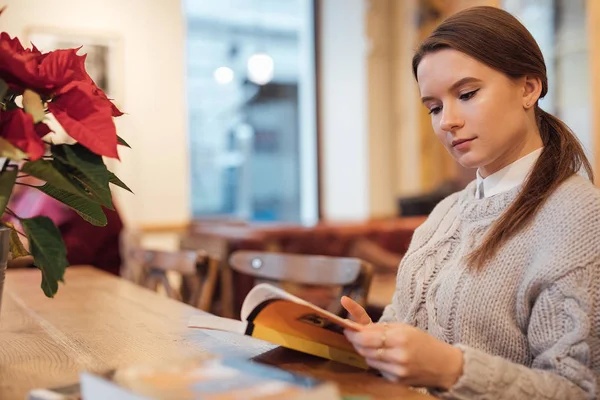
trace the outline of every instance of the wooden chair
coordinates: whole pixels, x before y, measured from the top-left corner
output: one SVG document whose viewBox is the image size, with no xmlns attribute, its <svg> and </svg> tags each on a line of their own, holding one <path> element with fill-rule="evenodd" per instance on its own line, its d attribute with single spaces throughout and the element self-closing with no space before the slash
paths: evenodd
<svg viewBox="0 0 600 400">
<path fill-rule="evenodd" d="M 181 301 L 206 311 L 210 310 L 219 269 L 219 264 L 205 253 L 193 251 L 178 251 L 174 252 L 142 249 L 134 250 L 134 256 L 143 268 L 139 284 L 155 291 L 160 285 L 164 288 L 168 297 Z M 185 297 L 171 285 L 167 275 L 168 272 L 177 272 L 181 277 L 181 285 L 187 287 L 187 293 Z"/>
<path fill-rule="evenodd" d="M 143 257 L 136 256 L 136 252 L 141 248 L 142 238 L 142 234 L 137 228 L 127 227 L 120 233 L 119 241 L 120 247 L 121 263 L 120 274 L 122 278 L 138 283 L 141 279 L 142 267 L 140 261 L 143 261 Z"/>
<path fill-rule="evenodd" d="M 341 288 L 332 307 L 326 307 L 333 312 L 345 316 L 345 312 L 337 300 L 344 294 L 365 307 L 373 273 L 372 266 L 368 263 L 356 258 L 351 258 L 275 253 L 251 251 L 238 251 L 233 253 L 229 259 L 229 264 L 232 269 L 239 273 L 253 276 L 258 281 L 267 281 L 279 284 L 285 289 L 287 283 L 298 285 L 308 290 L 309 294 L 313 288 L 336 287 Z M 304 290 L 300 290 L 299 296 L 311 301 L 311 299 L 301 295 Z"/>
<path fill-rule="evenodd" d="M 180 240 L 180 250 L 191 250 L 207 256 L 211 261 L 215 267 L 217 276 L 215 279 L 219 282 L 219 294 L 212 300 L 218 300 L 218 304 L 215 304 L 215 308 L 210 310 L 216 314 L 225 317 L 231 318 L 236 317 L 234 316 L 232 275 L 231 270 L 227 265 L 227 259 L 229 252 L 229 244 L 227 240 L 215 235 L 195 233 L 183 235 Z"/>
</svg>

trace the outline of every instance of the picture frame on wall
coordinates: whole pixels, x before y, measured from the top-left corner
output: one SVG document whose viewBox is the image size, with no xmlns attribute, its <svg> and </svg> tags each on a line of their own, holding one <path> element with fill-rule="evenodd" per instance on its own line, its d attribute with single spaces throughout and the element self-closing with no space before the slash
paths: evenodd
<svg viewBox="0 0 600 400">
<path fill-rule="evenodd" d="M 26 42 L 24 46 L 28 47 L 33 43 L 40 51 L 45 52 L 61 49 L 80 48 L 76 54 L 81 55 L 87 54 L 85 64 L 86 70 L 97 86 L 105 92 L 109 98 L 113 100 L 118 107 L 123 107 L 122 82 L 122 41 L 118 35 L 103 32 L 81 31 L 72 31 L 51 27 L 29 27 L 26 31 Z"/>
</svg>

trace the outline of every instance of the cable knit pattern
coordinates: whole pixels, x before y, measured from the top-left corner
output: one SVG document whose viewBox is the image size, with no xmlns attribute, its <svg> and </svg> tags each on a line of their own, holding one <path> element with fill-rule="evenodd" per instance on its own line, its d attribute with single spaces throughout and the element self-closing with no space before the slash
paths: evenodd
<svg viewBox="0 0 600 400">
<path fill-rule="evenodd" d="M 460 348 L 464 354 L 463 375 L 451 390 L 444 392 L 430 391 L 445 399 L 595 399 L 598 395 L 598 381 L 600 370 L 600 192 L 582 176 L 573 176 L 561 185 L 550 197 L 535 217 L 534 221 L 509 240 L 479 272 L 466 268 L 464 258 L 479 245 L 492 224 L 517 197 L 520 187 L 483 199 L 475 199 L 475 181 L 462 191 L 451 195 L 438 205 L 424 224 L 417 229 L 397 274 L 397 289 L 391 304 L 387 306 L 380 321 L 407 323 L 426 331 L 437 338 Z"/>
</svg>

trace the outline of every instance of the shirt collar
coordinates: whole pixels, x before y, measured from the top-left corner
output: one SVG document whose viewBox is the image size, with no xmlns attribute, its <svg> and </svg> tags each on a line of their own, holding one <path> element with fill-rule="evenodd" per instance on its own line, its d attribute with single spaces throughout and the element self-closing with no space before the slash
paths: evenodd
<svg viewBox="0 0 600 400">
<path fill-rule="evenodd" d="M 479 189 L 483 181 L 483 197 L 486 198 L 508 191 L 522 184 L 525 180 L 542 152 L 543 148 L 539 148 L 491 175 L 485 178 L 481 177 L 479 170 L 477 170 L 476 177 L 477 183 L 475 196 L 479 199 Z"/>
</svg>

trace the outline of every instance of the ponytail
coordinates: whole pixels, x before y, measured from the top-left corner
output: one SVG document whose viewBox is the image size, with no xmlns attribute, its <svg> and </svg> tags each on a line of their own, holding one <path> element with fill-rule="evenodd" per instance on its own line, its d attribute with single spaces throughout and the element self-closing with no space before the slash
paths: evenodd
<svg viewBox="0 0 600 400">
<path fill-rule="evenodd" d="M 494 224 L 480 246 L 467 257 L 468 266 L 477 269 L 482 268 L 486 261 L 490 260 L 505 242 L 533 220 L 537 212 L 557 187 L 566 180 L 575 174 L 579 173 L 583 167 L 589 179 L 593 182 L 593 170 L 580 142 L 566 124 L 556 117 L 544 111 L 536 105 L 535 110 L 536 119 L 544 147 L 540 156 L 534 166 L 526 181 L 523 189 L 516 199 Z"/>
</svg>

